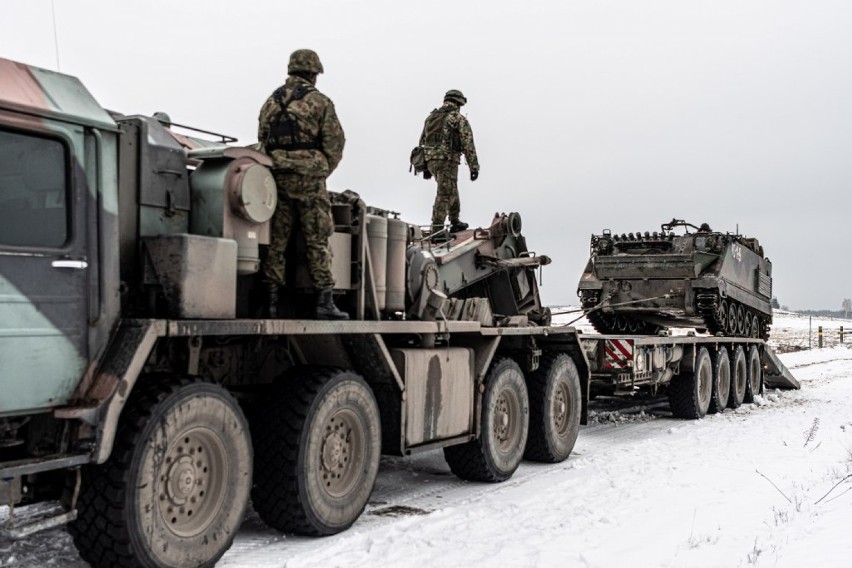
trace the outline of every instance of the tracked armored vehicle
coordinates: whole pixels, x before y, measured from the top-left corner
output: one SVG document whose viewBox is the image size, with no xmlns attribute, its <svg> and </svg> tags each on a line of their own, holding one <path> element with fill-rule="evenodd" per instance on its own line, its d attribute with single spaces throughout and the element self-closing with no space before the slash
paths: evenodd
<svg viewBox="0 0 852 568">
<path fill-rule="evenodd" d="M 768 338 L 772 315 L 770 303 L 772 292 L 771 265 L 757 239 L 735 234 L 713 231 L 705 224 L 698 227 L 682 220 L 674 220 L 661 226 L 661 231 L 616 235 L 607 230 L 591 237 L 590 258 L 578 286 L 578 293 L 590 321 L 600 333 L 654 334 L 666 327 L 692 327 L 728 336 Z M 684 228 L 683 234 L 676 234 L 675 228 Z"/>
</svg>

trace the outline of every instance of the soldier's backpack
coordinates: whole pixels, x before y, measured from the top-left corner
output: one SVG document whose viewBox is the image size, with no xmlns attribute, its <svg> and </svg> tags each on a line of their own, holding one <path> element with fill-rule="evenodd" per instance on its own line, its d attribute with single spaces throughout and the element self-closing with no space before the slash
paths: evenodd
<svg viewBox="0 0 852 568">
<path fill-rule="evenodd" d="M 450 113 L 454 109 L 444 107 L 433 110 L 425 120 L 421 142 L 422 146 L 435 147 L 440 147 L 445 146 L 449 151 L 453 151 L 453 136 L 450 132 L 450 140 L 446 140 L 445 125 Z"/>
<path fill-rule="evenodd" d="M 288 109 L 290 103 L 299 100 L 315 89 L 304 85 L 299 85 L 291 91 L 288 97 L 283 97 L 284 87 L 275 90 L 273 96 L 281 110 L 274 122 L 270 126 L 268 137 L 265 146 L 267 150 L 287 150 L 316 149 L 320 148 L 319 140 L 307 140 L 301 135 L 296 118 Z"/>
<path fill-rule="evenodd" d="M 460 151 L 461 145 L 458 131 L 454 129 L 445 129 L 446 122 L 454 108 L 441 107 L 433 110 L 425 121 L 421 137 L 421 144 L 413 149 L 410 156 L 410 170 L 416 175 L 422 171 L 425 180 L 431 177 L 426 164 L 425 147 L 441 148 L 450 153 Z"/>
</svg>

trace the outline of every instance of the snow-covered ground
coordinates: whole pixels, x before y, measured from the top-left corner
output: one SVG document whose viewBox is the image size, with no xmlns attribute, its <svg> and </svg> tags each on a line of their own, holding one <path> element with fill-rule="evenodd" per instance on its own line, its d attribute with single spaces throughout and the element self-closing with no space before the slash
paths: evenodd
<svg viewBox="0 0 852 568">
<path fill-rule="evenodd" d="M 773 327 L 771 342 L 803 387 L 797 391 L 768 391 L 754 404 L 696 421 L 671 419 L 664 400 L 595 401 L 591 424 L 582 429 L 572 457 L 558 465 L 523 463 L 512 479 L 497 485 L 463 482 L 452 476 L 439 451 L 410 458 L 385 458 L 368 508 L 352 529 L 333 537 L 314 539 L 278 535 L 250 512 L 234 545 L 219 564 L 226 567 L 375 566 L 469 566 L 484 562 L 505 566 L 818 566 L 850 566 L 852 543 L 847 531 L 852 519 L 852 357 L 849 341 L 837 345 L 836 332 L 840 325 L 852 330 L 852 321 L 813 319 L 814 347 L 817 325 L 824 325 L 827 348 L 808 350 L 808 317 L 779 312 Z M 83 566 L 64 530 L 54 530 L 18 543 L 0 542 L 0 566 Z M 556 319 L 570 322 L 570 314 Z"/>
</svg>

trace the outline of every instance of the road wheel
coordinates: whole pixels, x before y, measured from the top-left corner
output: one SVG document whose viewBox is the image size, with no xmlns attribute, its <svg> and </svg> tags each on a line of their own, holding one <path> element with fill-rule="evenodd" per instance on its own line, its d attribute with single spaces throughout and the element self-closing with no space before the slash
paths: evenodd
<svg viewBox="0 0 852 568">
<path fill-rule="evenodd" d="M 641 322 L 640 322 L 634 318 L 630 318 L 627 322 L 627 331 L 631 334 L 635 334 L 639 333 L 641 326 Z"/>
<path fill-rule="evenodd" d="M 751 318 L 751 322 L 750 331 L 749 337 L 756 338 L 760 336 L 760 325 L 758 317 L 754 314 Z"/>
<path fill-rule="evenodd" d="M 726 300 L 722 299 L 719 303 L 716 311 L 714 315 L 714 321 L 716 329 L 712 331 L 721 331 L 727 334 L 727 317 L 728 305 Z"/>
<path fill-rule="evenodd" d="M 93 566 L 197 567 L 213 566 L 230 546 L 244 516 L 252 478 L 252 450 L 247 423 L 238 404 L 228 392 L 218 385 L 188 380 L 159 380 L 138 385 L 128 401 L 119 422 L 118 433 L 110 459 L 102 465 L 83 467 L 78 519 L 68 527 L 81 556 Z"/>
<path fill-rule="evenodd" d="M 728 404 L 730 398 L 731 388 L 731 370 L 728 352 L 725 347 L 720 347 L 717 353 L 713 366 L 713 385 L 710 403 L 707 411 L 712 414 L 723 411 Z"/>
<path fill-rule="evenodd" d="M 704 417 L 708 409 L 712 395 L 713 385 L 713 368 L 710 356 L 706 348 L 701 347 L 696 356 L 693 371 L 680 374 L 674 378 L 668 388 L 668 393 L 671 410 L 675 417 L 697 419 Z"/>
<path fill-rule="evenodd" d="M 761 394 L 763 390 L 763 370 L 758 347 L 755 345 L 751 345 L 747 359 L 748 379 L 745 392 L 744 402 L 749 403 L 753 403 L 757 395 Z"/>
<path fill-rule="evenodd" d="M 743 403 L 745 395 L 747 382 L 748 382 L 747 363 L 745 352 L 742 346 L 736 346 L 731 364 L 731 392 L 728 404 L 729 408 L 737 408 Z"/>
<path fill-rule="evenodd" d="M 582 396 L 578 371 L 572 359 L 566 353 L 550 353 L 542 357 L 539 368 L 528 376 L 527 383 L 530 409 L 529 426 L 529 435 L 524 456 L 528 460 L 552 463 L 557 463 L 566 459 L 571 453 L 579 432 Z"/>
<path fill-rule="evenodd" d="M 528 434 L 529 420 L 529 403 L 527 389 L 522 372 L 516 362 L 509 358 L 501 358 L 494 361 L 485 379 L 485 390 L 482 401 L 481 435 L 478 439 L 462 444 L 444 448 L 445 458 L 452 472 L 462 479 L 477 481 L 500 482 L 510 478 L 522 460 Z"/>
<path fill-rule="evenodd" d="M 743 306 L 737 305 L 737 331 L 739 336 L 746 336 L 745 327 L 746 329 L 747 315 L 747 311 Z"/>
<path fill-rule="evenodd" d="M 269 526 L 283 532 L 315 536 L 336 534 L 350 527 L 363 511 L 374 486 L 380 459 L 380 419 L 375 397 L 363 378 L 352 372 L 335 367 L 295 367 L 275 383 L 251 420 L 256 447 L 255 462 L 255 485 L 251 494 L 254 508 Z"/>
<path fill-rule="evenodd" d="M 743 322 L 742 337 L 752 337 L 751 325 L 752 325 L 751 315 L 749 313 L 747 309 L 743 309 Z"/>
<path fill-rule="evenodd" d="M 727 333 L 731 336 L 736 336 L 738 333 L 738 311 L 736 303 L 733 301 L 731 301 L 728 306 L 728 312 Z"/>
</svg>

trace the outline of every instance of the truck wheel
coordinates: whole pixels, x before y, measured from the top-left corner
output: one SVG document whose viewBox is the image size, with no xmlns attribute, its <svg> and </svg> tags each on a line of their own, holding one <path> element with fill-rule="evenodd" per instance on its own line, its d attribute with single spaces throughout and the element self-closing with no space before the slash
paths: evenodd
<svg viewBox="0 0 852 568">
<path fill-rule="evenodd" d="M 711 400 L 713 383 L 713 371 L 710 357 L 706 348 L 701 347 L 697 353 L 693 371 L 680 374 L 673 379 L 668 389 L 668 393 L 671 410 L 675 417 L 693 419 L 699 419 L 705 416 Z"/>
<path fill-rule="evenodd" d="M 728 404 L 729 408 L 738 408 L 743 402 L 745 395 L 748 379 L 746 357 L 742 346 L 737 346 L 734 352 L 733 360 L 731 362 L 731 392 Z"/>
<path fill-rule="evenodd" d="M 68 527 L 82 558 L 95 567 L 133 566 L 158 567 L 212 567 L 230 546 L 244 516 L 252 479 L 252 451 L 247 422 L 238 404 L 226 390 L 218 385 L 186 379 L 150 382 L 139 386 L 129 399 L 120 419 L 114 447 L 108 461 L 103 464 L 83 467 L 78 519 Z"/>
<path fill-rule="evenodd" d="M 581 408 L 581 390 L 578 371 L 572 359 L 566 353 L 548 353 L 542 358 L 539 368 L 528 376 L 527 381 L 530 408 L 529 433 L 524 457 L 530 460 L 551 463 L 561 462 L 569 456 L 575 444 L 579 432 Z"/>
<path fill-rule="evenodd" d="M 374 485 L 378 470 L 381 447 L 379 411 L 374 395 L 362 377 L 350 371 L 326 367 L 297 367 L 277 381 L 252 420 L 255 445 L 255 485 L 252 492 L 253 507 L 269 526 L 283 532 L 314 536 L 333 535 L 350 527 L 363 512 Z"/>
<path fill-rule="evenodd" d="M 761 394 L 763 390 L 762 366 L 759 351 L 757 345 L 752 345 L 749 351 L 747 363 L 748 371 L 748 379 L 745 392 L 744 402 L 749 403 L 753 403 L 757 395 Z"/>
<path fill-rule="evenodd" d="M 730 361 L 726 347 L 720 347 L 717 353 L 713 366 L 713 385 L 710 403 L 707 411 L 712 414 L 722 412 L 729 402 L 731 389 L 731 372 Z"/>
<path fill-rule="evenodd" d="M 510 478 L 522 460 L 528 434 L 529 422 L 529 402 L 526 384 L 518 364 L 510 358 L 502 358 L 494 361 L 485 379 L 485 390 L 482 402 L 481 435 L 478 439 L 462 444 L 444 448 L 444 456 L 452 472 L 460 478 L 474 481 L 499 482 Z"/>
</svg>

